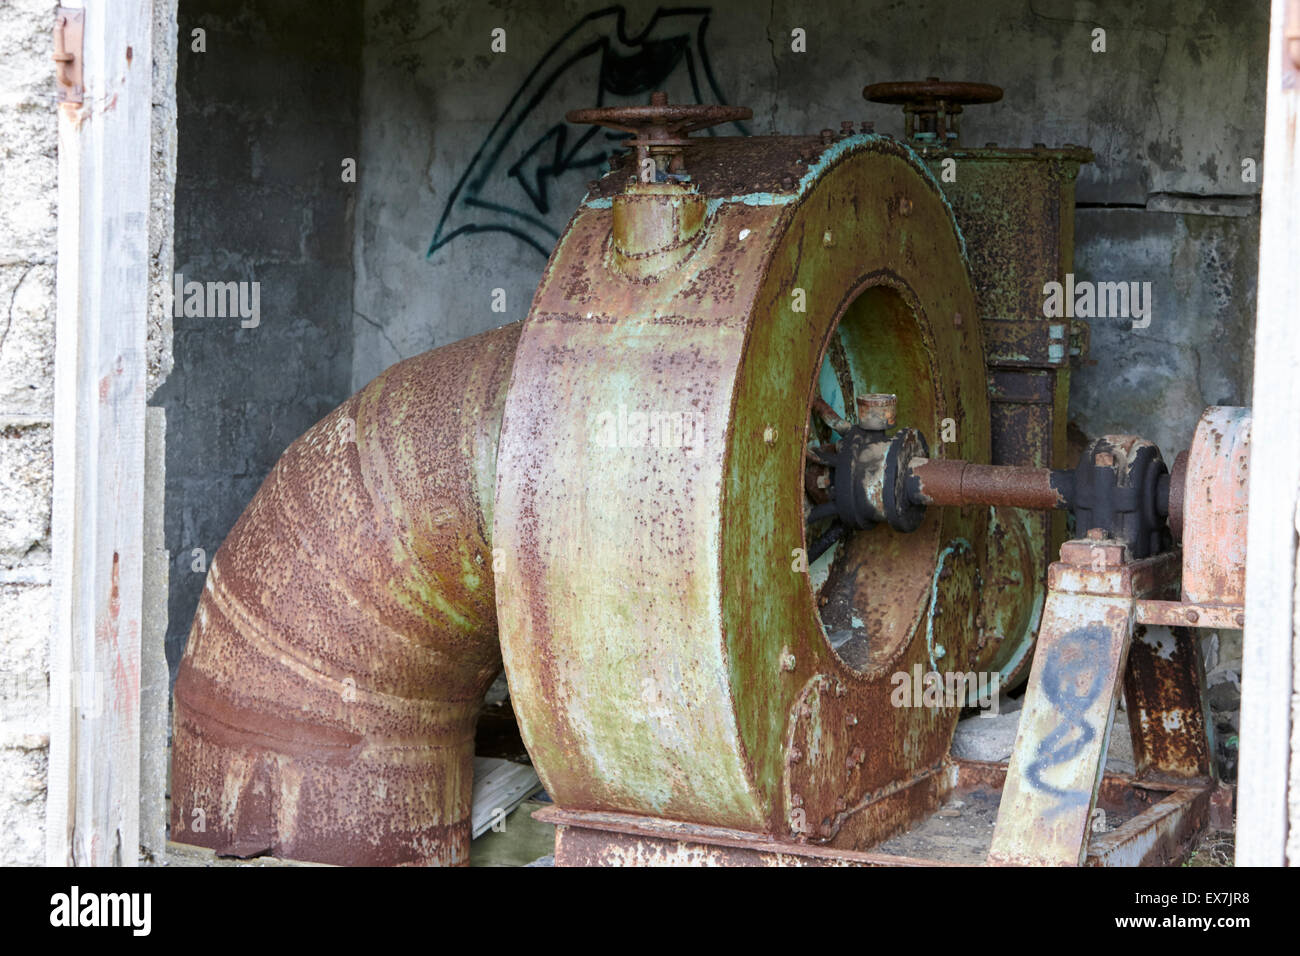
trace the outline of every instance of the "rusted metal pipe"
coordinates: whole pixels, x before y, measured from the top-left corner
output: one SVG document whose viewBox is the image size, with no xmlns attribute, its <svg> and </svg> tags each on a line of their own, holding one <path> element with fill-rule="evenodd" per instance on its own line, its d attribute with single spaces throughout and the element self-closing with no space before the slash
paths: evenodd
<svg viewBox="0 0 1300 956">
<path fill-rule="evenodd" d="M 978 464 L 966 461 L 916 458 L 910 464 L 909 494 L 918 504 L 948 506 L 985 505 L 1047 510 L 1070 508 L 1069 496 L 1073 483 L 1073 473 L 1066 471 L 1020 466 Z"/>
<path fill-rule="evenodd" d="M 419 355 L 389 369 L 294 442 L 280 459 L 219 550 L 211 566 L 175 686 L 171 838 L 239 857 L 267 854 L 299 860 L 356 865 L 452 865 L 468 863 L 474 731 L 483 694 L 502 666 L 497 639 L 491 530 L 498 435 L 520 323 Z"/>
</svg>

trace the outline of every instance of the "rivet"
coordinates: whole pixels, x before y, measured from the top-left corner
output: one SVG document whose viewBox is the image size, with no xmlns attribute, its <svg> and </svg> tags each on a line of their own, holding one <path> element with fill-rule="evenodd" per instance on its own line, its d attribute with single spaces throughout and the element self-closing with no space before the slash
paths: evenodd
<svg viewBox="0 0 1300 956">
<path fill-rule="evenodd" d="M 790 763 L 798 763 L 802 758 L 802 752 L 797 748 L 792 747 L 788 752 L 787 761 Z"/>
<path fill-rule="evenodd" d="M 765 443 L 770 445 L 775 443 L 777 435 L 777 431 L 775 427 L 770 425 L 765 428 L 763 434 L 763 440 Z"/>
<path fill-rule="evenodd" d="M 913 203 L 911 199 L 907 197 L 903 197 L 900 199 L 899 208 L 900 214 L 904 216 L 908 216 L 911 214 L 913 207 Z"/>
<path fill-rule="evenodd" d="M 953 321 L 954 327 L 960 328 L 963 324 L 964 318 L 961 312 L 955 312 L 954 314 Z"/>
<path fill-rule="evenodd" d="M 845 717 L 845 721 L 846 725 L 853 726 L 858 723 L 858 719 L 855 715 L 851 713 L 847 713 Z"/>
<path fill-rule="evenodd" d="M 780 659 L 780 665 L 782 670 L 786 672 L 790 672 L 794 670 L 796 665 L 796 658 L 794 654 L 788 650 L 783 650 Z"/>
<path fill-rule="evenodd" d="M 824 247 L 832 247 L 834 243 L 832 231 L 828 229 L 823 234 L 822 240 Z"/>
<path fill-rule="evenodd" d="M 1188 609 L 1186 613 L 1187 622 L 1195 624 L 1199 621 L 1199 613 L 1194 609 Z"/>
<path fill-rule="evenodd" d="M 1234 620 L 1238 627 L 1244 627 L 1245 620 L 1244 615 L 1240 613 L 1236 615 Z"/>
</svg>

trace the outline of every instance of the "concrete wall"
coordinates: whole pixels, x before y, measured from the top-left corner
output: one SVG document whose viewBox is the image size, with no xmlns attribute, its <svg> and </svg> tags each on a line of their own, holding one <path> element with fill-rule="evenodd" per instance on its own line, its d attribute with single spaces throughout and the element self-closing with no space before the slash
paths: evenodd
<svg viewBox="0 0 1300 956">
<path fill-rule="evenodd" d="M 354 389 L 398 359 L 525 316 L 548 252 L 611 146 L 607 135 L 564 123 L 565 110 L 599 103 L 644 102 L 650 89 L 666 89 L 674 101 L 726 102 L 753 108 L 749 132 L 810 132 L 848 120 L 873 120 L 878 131 L 902 134 L 900 109 L 863 101 L 865 83 L 927 76 L 992 82 L 1005 88 L 1001 103 L 967 108 L 964 141 L 1012 146 L 1086 144 L 1097 154 L 1078 182 L 1076 273 L 1080 280 L 1152 282 L 1151 326 L 1135 330 L 1130 320 L 1093 320 L 1092 355 L 1073 380 L 1072 423 L 1085 436 L 1131 431 L 1155 440 L 1170 459 L 1187 445 L 1200 412 L 1208 404 L 1249 404 L 1258 232 L 1258 182 L 1242 181 L 1243 159 L 1261 160 L 1268 4 L 1235 0 L 1116 2 L 997 0 L 977 4 L 792 2 L 760 6 L 732 0 L 661 10 L 658 2 L 477 5 L 409 0 L 366 0 L 360 189 L 355 246 Z M 1240 634 L 1208 637 L 1221 745 L 1234 747 Z M 805 30 L 806 53 L 792 52 L 792 29 Z M 490 50 L 495 28 L 506 30 L 506 52 Z M 505 290 L 505 311 L 491 309 L 496 289 Z M 1105 51 L 1094 51 L 1096 29 L 1104 29 Z"/>
<path fill-rule="evenodd" d="M 277 3 L 182 0 L 179 10 L 178 103 L 179 151 L 177 180 L 175 269 L 189 281 L 257 281 L 260 285 L 260 325 L 246 329 L 239 318 L 174 318 L 175 371 L 156 399 L 167 411 L 167 481 L 166 544 L 172 555 L 168 658 L 174 673 L 189 630 L 206 569 L 223 538 L 286 446 L 348 395 L 352 363 L 352 185 L 341 181 L 341 160 L 357 155 L 361 31 L 359 6 L 347 0 L 298 0 Z M 206 52 L 194 51 L 193 29 L 205 30 Z"/>
<path fill-rule="evenodd" d="M 566 108 L 642 99 L 661 86 L 676 100 L 722 100 L 754 109 L 749 131 L 812 132 L 845 120 L 873 120 L 878 131 L 901 133 L 900 110 L 863 101 L 860 88 L 868 82 L 932 75 L 997 83 L 1007 91 L 1001 103 L 967 109 L 966 142 L 1013 145 L 1086 143 L 1098 154 L 1079 182 L 1078 277 L 1156 283 L 1152 326 L 1140 332 L 1094 328 L 1094 362 L 1076 378 L 1075 405 L 1078 426 L 1091 435 L 1118 426 L 1143 432 L 1172 454 L 1183 447 L 1204 404 L 1248 401 L 1258 184 L 1241 181 L 1241 160 L 1261 157 L 1266 4 L 1215 0 L 1134 4 L 1008 0 L 962 5 L 919 0 L 909 4 L 792 2 L 761 8 L 731 0 L 655 15 L 654 2 L 521 4 L 508 8 L 410 0 L 366 0 L 361 194 L 357 217 L 353 387 L 359 387 L 393 361 L 525 315 L 545 258 L 610 145 L 602 131 L 574 148 L 587 129 L 563 123 Z M 506 53 L 490 52 L 491 30 L 506 29 Z M 791 52 L 791 30 L 806 30 L 807 53 Z M 1095 28 L 1106 30 L 1106 52 L 1091 52 Z M 496 288 L 506 290 L 504 313 L 490 309 Z M 1178 207 L 1224 215 L 1154 211 Z"/>
</svg>

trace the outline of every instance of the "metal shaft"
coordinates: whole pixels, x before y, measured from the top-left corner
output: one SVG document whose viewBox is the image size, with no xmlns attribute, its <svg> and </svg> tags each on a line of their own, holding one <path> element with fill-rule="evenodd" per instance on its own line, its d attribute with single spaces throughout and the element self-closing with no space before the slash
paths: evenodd
<svg viewBox="0 0 1300 956">
<path fill-rule="evenodd" d="M 908 496 L 913 502 L 924 505 L 955 506 L 973 505 L 1006 506 L 1040 510 L 1070 509 L 1074 486 L 1074 474 L 1069 471 L 1019 466 L 977 464 L 965 461 L 915 458 L 909 462 Z"/>
</svg>

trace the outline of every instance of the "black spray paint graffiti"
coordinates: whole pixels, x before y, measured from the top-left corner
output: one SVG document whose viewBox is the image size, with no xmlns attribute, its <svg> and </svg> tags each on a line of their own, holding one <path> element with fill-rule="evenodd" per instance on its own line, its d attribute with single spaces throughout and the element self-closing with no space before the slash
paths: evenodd
<svg viewBox="0 0 1300 956">
<path fill-rule="evenodd" d="M 702 83 L 716 103 L 727 103 L 715 79 L 704 42 L 711 11 L 709 7 L 659 8 L 639 34 L 628 35 L 624 7 L 612 6 L 585 15 L 545 53 L 510 100 L 456 184 L 444 208 L 428 251 L 428 257 L 459 236 L 473 233 L 500 232 L 515 236 L 547 258 L 560 232 L 545 219 L 551 210 L 550 188 L 569 173 L 590 179 L 600 172 L 626 135 L 596 127 L 574 127 L 562 119 L 568 108 L 609 105 L 609 97 L 643 104 L 651 91 L 664 88 L 670 78 L 683 73 L 697 103 L 704 102 Z M 590 94 L 577 103 L 566 100 L 587 71 Z M 749 131 L 739 122 L 732 127 L 743 136 Z M 561 98 L 556 87 L 568 91 Z"/>
<path fill-rule="evenodd" d="M 1091 798 L 1091 790 L 1063 790 L 1045 782 L 1040 775 L 1047 769 L 1075 759 L 1096 737 L 1097 731 L 1087 718 L 1087 712 L 1097 698 L 1102 688 L 1103 673 L 1111 638 L 1109 630 L 1103 625 L 1095 624 L 1069 632 L 1053 645 L 1043 663 L 1042 691 L 1059 716 L 1060 722 L 1038 745 L 1034 760 L 1026 770 L 1026 778 L 1034 788 L 1058 798 L 1059 803 L 1049 812 L 1053 815 L 1086 803 Z"/>
</svg>

